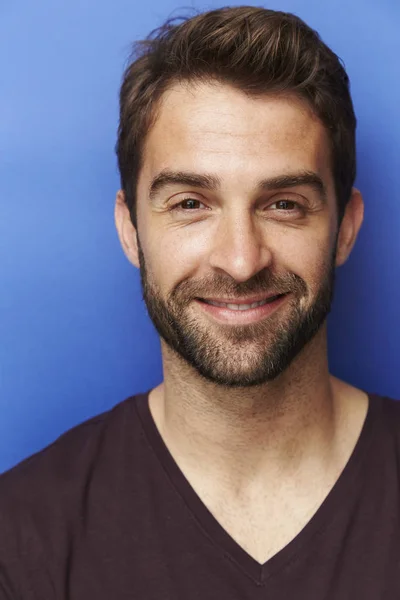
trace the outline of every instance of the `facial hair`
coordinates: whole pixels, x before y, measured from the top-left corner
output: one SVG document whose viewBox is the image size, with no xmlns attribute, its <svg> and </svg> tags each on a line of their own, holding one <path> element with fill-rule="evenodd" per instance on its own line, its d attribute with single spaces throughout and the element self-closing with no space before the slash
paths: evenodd
<svg viewBox="0 0 400 600">
<path fill-rule="evenodd" d="M 269 270 L 262 270 L 245 283 L 238 283 L 230 277 L 213 276 L 199 280 L 187 279 L 182 281 L 164 298 L 148 270 L 138 236 L 138 248 L 143 299 L 151 319 L 159 335 L 173 351 L 207 380 L 221 386 L 246 388 L 260 385 L 275 380 L 288 368 L 294 359 L 314 337 L 320 329 L 331 309 L 334 291 L 336 244 L 326 264 L 323 278 L 314 299 L 310 302 L 308 286 L 302 278 L 293 273 L 274 274 Z M 285 293 L 289 294 L 280 308 L 263 320 L 252 324 L 236 325 L 213 323 L 199 314 L 199 308 L 194 306 L 196 298 L 209 297 L 242 297 L 263 294 L 267 295 Z"/>
</svg>

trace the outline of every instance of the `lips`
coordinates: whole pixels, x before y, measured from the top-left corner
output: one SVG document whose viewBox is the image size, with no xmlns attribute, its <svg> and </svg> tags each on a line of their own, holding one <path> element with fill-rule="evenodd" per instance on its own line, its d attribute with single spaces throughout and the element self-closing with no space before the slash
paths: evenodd
<svg viewBox="0 0 400 600">
<path fill-rule="evenodd" d="M 206 316 L 216 322 L 229 325 L 247 325 L 261 321 L 268 318 L 285 304 L 285 301 L 289 294 L 285 293 L 277 295 L 265 297 L 262 301 L 259 295 L 255 308 L 251 305 L 255 303 L 244 302 L 244 298 L 236 301 L 241 303 L 239 304 L 228 302 L 219 302 L 213 299 L 205 299 L 197 298 L 196 302 Z"/>
<path fill-rule="evenodd" d="M 224 302 L 215 300 L 207 299 L 200 299 L 206 303 L 217 307 L 226 308 L 233 310 L 237 310 L 241 311 L 246 310 L 253 309 L 266 304 L 274 302 L 278 298 L 283 295 L 281 294 L 267 297 L 257 301 L 248 301 L 246 302 L 243 300 L 238 301 L 239 303 L 232 301 L 228 302 Z"/>
</svg>

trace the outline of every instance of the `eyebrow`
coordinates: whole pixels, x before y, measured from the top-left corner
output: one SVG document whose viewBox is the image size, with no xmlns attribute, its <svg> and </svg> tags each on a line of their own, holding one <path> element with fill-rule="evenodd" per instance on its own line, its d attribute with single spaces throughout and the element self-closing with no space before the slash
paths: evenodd
<svg viewBox="0 0 400 600">
<path fill-rule="evenodd" d="M 174 171 L 165 169 L 155 176 L 151 182 L 149 190 L 149 199 L 152 201 L 163 188 L 173 185 L 179 185 L 190 186 L 205 189 L 212 191 L 218 190 L 221 186 L 221 180 L 218 176 L 211 174 L 199 174 L 194 172 L 184 171 Z M 312 171 L 301 171 L 297 172 L 279 175 L 259 181 L 256 187 L 257 191 L 271 191 L 302 186 L 307 186 L 316 191 L 325 205 L 327 202 L 327 191 L 324 182 L 318 174 Z"/>
</svg>

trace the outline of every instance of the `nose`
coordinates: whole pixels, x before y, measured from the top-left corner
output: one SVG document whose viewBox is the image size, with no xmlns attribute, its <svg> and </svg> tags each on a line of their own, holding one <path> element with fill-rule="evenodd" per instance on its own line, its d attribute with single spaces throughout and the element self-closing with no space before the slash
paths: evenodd
<svg viewBox="0 0 400 600">
<path fill-rule="evenodd" d="M 260 223 L 256 216 L 243 209 L 221 216 L 221 221 L 215 236 L 210 256 L 210 266 L 217 270 L 222 270 L 239 282 L 245 282 L 263 269 L 271 266 L 272 260 L 272 253 L 267 244 L 265 232 L 265 223 Z"/>
</svg>

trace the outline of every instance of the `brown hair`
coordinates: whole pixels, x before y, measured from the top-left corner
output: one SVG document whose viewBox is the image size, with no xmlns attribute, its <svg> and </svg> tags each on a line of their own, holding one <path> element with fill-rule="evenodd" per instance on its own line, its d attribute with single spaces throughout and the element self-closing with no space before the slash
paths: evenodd
<svg viewBox="0 0 400 600">
<path fill-rule="evenodd" d="M 121 179 L 121 184 L 133 223 L 136 227 L 136 184 L 141 166 L 145 137 L 157 116 L 158 101 L 167 88 L 177 81 L 206 81 L 215 80 L 228 83 L 250 95 L 256 96 L 269 93 L 294 92 L 306 100 L 328 130 L 331 143 L 332 169 L 337 200 L 339 224 L 349 199 L 356 174 L 355 139 L 356 120 L 349 89 L 349 79 L 339 57 L 323 43 L 318 34 L 295 15 L 256 7 L 240 6 L 223 8 L 199 14 L 175 24 L 172 18 L 150 33 L 146 39 L 135 43 L 131 62 L 125 71 L 120 93 L 120 119 L 116 149 Z"/>
</svg>

